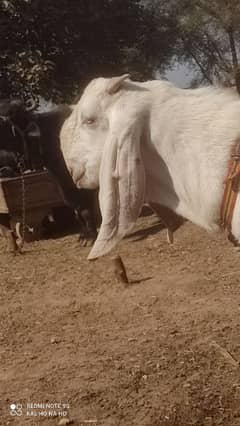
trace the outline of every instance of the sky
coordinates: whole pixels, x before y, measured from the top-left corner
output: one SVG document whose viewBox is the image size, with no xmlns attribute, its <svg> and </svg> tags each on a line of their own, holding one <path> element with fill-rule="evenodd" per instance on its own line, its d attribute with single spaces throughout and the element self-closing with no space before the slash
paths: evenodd
<svg viewBox="0 0 240 426">
<path fill-rule="evenodd" d="M 178 86 L 183 88 L 188 86 L 193 77 L 193 73 L 187 67 L 183 65 L 177 64 L 172 70 L 168 71 L 165 73 L 165 77 L 170 81 L 177 85 Z"/>
</svg>

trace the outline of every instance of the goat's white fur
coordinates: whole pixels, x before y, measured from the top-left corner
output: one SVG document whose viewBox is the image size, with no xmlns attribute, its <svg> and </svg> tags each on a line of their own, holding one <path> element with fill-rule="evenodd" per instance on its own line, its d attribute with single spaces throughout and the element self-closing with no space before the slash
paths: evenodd
<svg viewBox="0 0 240 426">
<path fill-rule="evenodd" d="M 210 231 L 218 229 L 218 225 L 225 178 L 232 147 L 240 136 L 240 97 L 233 89 L 213 87 L 186 90 L 178 88 L 165 81 L 131 82 L 126 75 L 114 80 L 99 78 L 90 82 L 72 113 L 63 126 L 61 140 L 63 155 L 78 187 L 95 188 L 100 184 L 100 206 L 103 220 L 98 237 L 89 255 L 89 259 L 96 258 L 110 251 L 134 225 L 144 201 L 149 203 L 153 202 L 167 207 L 176 213 Z M 232 233 L 236 239 L 240 241 L 240 204 L 238 195 L 232 222 Z"/>
</svg>

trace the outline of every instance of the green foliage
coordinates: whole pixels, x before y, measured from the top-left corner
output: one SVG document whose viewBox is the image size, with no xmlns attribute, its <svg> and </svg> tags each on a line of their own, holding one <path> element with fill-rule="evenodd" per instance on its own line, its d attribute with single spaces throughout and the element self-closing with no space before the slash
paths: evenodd
<svg viewBox="0 0 240 426">
<path fill-rule="evenodd" d="M 156 68 L 164 68 L 168 63 L 172 55 L 172 51 L 175 41 L 175 34 L 171 33 L 167 17 L 157 16 L 151 7 L 147 8 L 138 0 L 0 0 L 0 57 L 1 63 L 0 96 L 19 96 L 24 97 L 40 95 L 53 98 L 57 102 L 64 100 L 70 102 L 85 84 L 92 78 L 99 75 L 108 76 L 125 72 L 131 72 L 134 77 L 142 78 L 151 77 Z"/>
<path fill-rule="evenodd" d="M 107 76 L 130 72 L 133 78 L 144 79 L 153 77 L 156 70 L 164 71 L 174 60 L 189 64 L 197 74 L 194 83 L 220 81 L 230 82 L 234 71 L 238 67 L 240 47 L 240 0 L 83 0 L 0 0 L 0 97 L 11 96 L 25 97 L 42 95 L 46 98 L 52 98 L 58 102 L 63 101 L 72 102 L 89 80 L 99 75 Z"/>
<path fill-rule="evenodd" d="M 177 18 L 177 26 L 178 38 L 177 59 L 183 62 L 188 62 L 197 73 L 195 85 L 202 81 L 206 81 L 211 83 L 215 81 L 230 83 L 234 74 L 234 70 L 238 67 L 240 42 L 240 4 L 239 0 L 190 0 L 176 0 L 172 2 L 172 12 Z"/>
</svg>

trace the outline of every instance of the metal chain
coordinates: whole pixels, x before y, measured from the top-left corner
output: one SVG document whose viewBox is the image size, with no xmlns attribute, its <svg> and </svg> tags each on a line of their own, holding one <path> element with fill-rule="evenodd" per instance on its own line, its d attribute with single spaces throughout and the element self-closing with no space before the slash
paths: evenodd
<svg viewBox="0 0 240 426">
<path fill-rule="evenodd" d="M 22 197 L 22 215 L 20 225 L 19 232 L 21 236 L 21 240 L 19 246 L 19 250 L 22 250 L 25 241 L 26 219 L 26 192 L 24 176 L 24 172 L 25 166 L 24 162 L 25 161 L 20 158 L 19 157 L 18 163 L 18 167 L 20 174 L 21 179 Z M 19 134 L 23 144 L 23 150 L 25 159 L 28 161 L 27 143 L 26 140 L 25 131 L 23 130 L 18 126 L 10 119 L 8 120 L 11 125 L 11 129 L 14 136 L 16 136 L 16 132 Z M 22 234 L 21 231 L 21 223 L 22 225 Z"/>
<path fill-rule="evenodd" d="M 21 222 L 22 224 L 22 235 L 21 233 L 21 229 L 20 227 L 19 232 L 21 235 L 21 241 L 19 245 L 19 250 L 22 250 L 25 241 L 26 221 L 26 190 L 24 176 L 24 169 L 25 163 L 24 165 L 21 158 L 19 158 L 18 163 L 18 167 L 20 174 L 21 179 L 22 197 L 22 214 L 20 226 L 21 228 Z M 8 121 L 11 126 L 11 129 L 14 136 L 16 136 L 16 132 L 19 134 L 23 144 L 24 157 L 28 165 L 29 159 L 29 155 L 27 147 L 26 135 L 24 130 L 23 130 L 8 118 L 0 116 L 0 119 L 3 119 L 4 121 Z"/>
<path fill-rule="evenodd" d="M 21 180 L 22 196 L 22 215 L 21 219 L 22 227 L 22 231 L 21 240 L 19 248 L 22 249 L 24 245 L 25 239 L 26 218 L 26 190 L 24 176 L 23 165 L 20 159 L 18 165 L 19 168 Z"/>
</svg>

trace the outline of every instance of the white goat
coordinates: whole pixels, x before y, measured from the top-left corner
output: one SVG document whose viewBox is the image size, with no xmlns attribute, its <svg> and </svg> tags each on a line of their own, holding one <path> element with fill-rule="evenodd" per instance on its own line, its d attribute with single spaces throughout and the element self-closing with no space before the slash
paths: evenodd
<svg viewBox="0 0 240 426">
<path fill-rule="evenodd" d="M 100 187 L 99 199 L 102 216 L 102 223 L 98 237 L 87 259 L 94 259 L 110 251 L 131 229 L 137 220 L 143 203 L 147 202 L 156 209 L 166 208 L 175 213 L 210 231 L 219 229 L 220 208 L 224 189 L 224 179 L 226 175 L 232 147 L 240 137 L 240 97 L 233 89 L 210 87 L 189 90 L 177 88 L 167 81 L 150 81 L 142 83 L 129 81 L 128 75 L 107 79 L 99 78 L 90 82 L 68 120 L 64 124 L 61 137 L 63 154 L 74 180 L 79 187 L 90 188 Z M 236 240 L 240 241 L 240 200 L 238 194 L 232 220 L 232 234 Z"/>
</svg>

